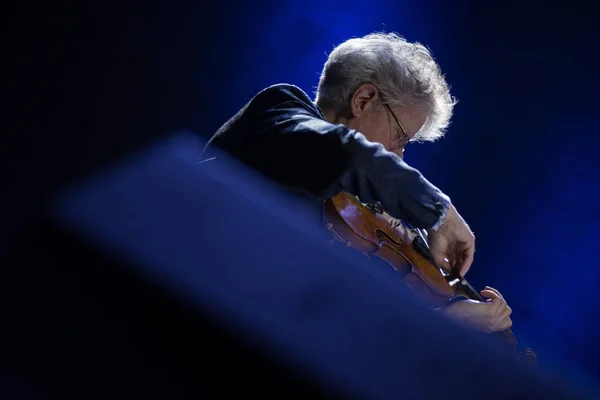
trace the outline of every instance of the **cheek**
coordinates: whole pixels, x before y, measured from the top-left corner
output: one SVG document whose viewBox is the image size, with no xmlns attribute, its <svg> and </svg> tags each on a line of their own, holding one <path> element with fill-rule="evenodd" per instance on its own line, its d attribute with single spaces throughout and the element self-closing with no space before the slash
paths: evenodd
<svg viewBox="0 0 600 400">
<path fill-rule="evenodd" d="M 363 121 L 360 132 L 366 136 L 368 140 L 372 142 L 376 142 L 381 144 L 388 149 L 390 145 L 389 140 L 389 132 L 382 129 L 381 124 L 376 121 L 370 120 L 366 120 L 368 121 Z"/>
<path fill-rule="evenodd" d="M 373 138 L 372 141 L 382 144 L 387 150 L 391 150 L 392 144 L 390 140 L 390 134 L 388 130 L 382 129 L 380 125 L 375 125 L 371 128 L 373 133 L 372 134 Z"/>
</svg>

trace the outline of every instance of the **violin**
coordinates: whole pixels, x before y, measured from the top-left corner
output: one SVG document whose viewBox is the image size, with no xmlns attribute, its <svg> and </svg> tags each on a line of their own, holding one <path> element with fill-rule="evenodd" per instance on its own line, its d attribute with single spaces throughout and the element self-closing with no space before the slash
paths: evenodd
<svg viewBox="0 0 600 400">
<path fill-rule="evenodd" d="M 420 297 L 433 307 L 441 307 L 458 298 L 486 301 L 456 269 L 448 271 L 437 266 L 430 252 L 425 238 L 419 230 L 411 228 L 405 223 L 389 215 L 379 203 L 371 204 L 363 204 L 354 196 L 344 191 L 324 201 L 323 213 L 326 226 L 335 239 L 371 258 L 376 257 L 384 261 L 401 274 L 401 279 Z M 527 365 L 535 365 L 537 361 L 536 354 L 528 348 L 518 352 L 516 339 L 511 329 L 493 333 L 516 356 Z"/>
</svg>

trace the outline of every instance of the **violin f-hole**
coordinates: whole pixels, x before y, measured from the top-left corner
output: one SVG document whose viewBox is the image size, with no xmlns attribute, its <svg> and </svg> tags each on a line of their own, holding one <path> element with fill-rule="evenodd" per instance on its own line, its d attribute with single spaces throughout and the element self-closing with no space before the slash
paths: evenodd
<svg viewBox="0 0 600 400">
<path fill-rule="evenodd" d="M 399 246 L 403 246 L 404 242 L 403 244 L 402 240 L 397 240 L 395 239 L 385 232 L 379 229 L 375 229 L 375 233 L 378 238 L 381 239 L 384 237 L 392 243 L 393 243 Z"/>
</svg>

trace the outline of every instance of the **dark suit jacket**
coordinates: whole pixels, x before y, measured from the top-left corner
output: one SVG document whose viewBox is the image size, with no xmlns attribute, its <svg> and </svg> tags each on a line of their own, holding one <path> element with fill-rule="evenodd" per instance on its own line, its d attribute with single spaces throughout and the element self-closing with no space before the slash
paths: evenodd
<svg viewBox="0 0 600 400">
<path fill-rule="evenodd" d="M 343 125 L 337 125 L 327 122 L 318 106 L 298 87 L 287 84 L 278 84 L 269 87 L 260 92 L 216 132 L 207 145 L 202 158 L 210 158 L 215 147 L 225 151 L 292 191 L 320 200 L 333 196 L 342 191 L 356 195 L 364 202 L 380 202 L 391 215 L 418 228 L 430 228 L 436 226 L 449 208 L 449 198 L 424 178 L 420 172 L 409 166 L 397 155 L 388 151 L 380 144 L 369 142 L 364 135 Z"/>
</svg>

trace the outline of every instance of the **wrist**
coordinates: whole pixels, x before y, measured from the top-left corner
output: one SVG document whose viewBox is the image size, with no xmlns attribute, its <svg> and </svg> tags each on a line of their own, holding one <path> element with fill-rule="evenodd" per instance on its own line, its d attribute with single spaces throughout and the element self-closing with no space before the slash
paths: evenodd
<svg viewBox="0 0 600 400">
<path fill-rule="evenodd" d="M 435 207 L 438 212 L 440 216 L 437 223 L 433 227 L 428 230 L 430 233 L 439 231 L 440 227 L 444 224 L 451 218 L 454 211 L 454 207 L 449 200 L 444 199 L 446 202 L 439 202 L 435 203 Z"/>
</svg>

